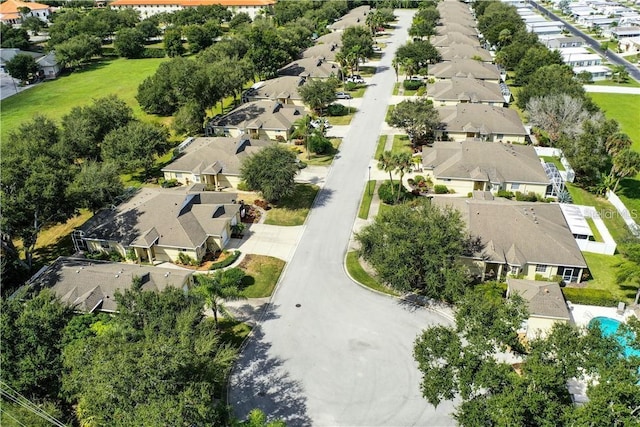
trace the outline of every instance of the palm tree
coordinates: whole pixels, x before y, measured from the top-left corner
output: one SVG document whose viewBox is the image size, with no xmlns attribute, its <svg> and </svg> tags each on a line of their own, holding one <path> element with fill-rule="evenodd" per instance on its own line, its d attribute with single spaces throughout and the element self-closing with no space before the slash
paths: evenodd
<svg viewBox="0 0 640 427">
<path fill-rule="evenodd" d="M 612 178 L 616 178 L 615 184 L 612 190 L 614 193 L 617 189 L 620 181 L 623 177 L 634 176 L 640 172 L 640 153 L 627 148 L 613 157 L 613 165 L 609 176 Z"/>
<path fill-rule="evenodd" d="M 245 274 L 240 268 L 231 268 L 226 270 L 217 270 L 213 275 L 205 274 L 195 276 L 198 286 L 194 289 L 194 293 L 202 298 L 207 306 L 213 311 L 215 325 L 218 326 L 218 311 L 225 317 L 230 317 L 229 313 L 223 305 L 223 301 L 231 301 L 245 299 L 240 290 L 239 286 Z"/>
<path fill-rule="evenodd" d="M 410 170 L 413 162 L 411 154 L 406 152 L 401 152 L 393 156 L 393 162 L 396 170 L 400 175 L 398 192 L 396 200 L 396 203 L 398 203 L 400 199 L 402 192 L 403 178 L 405 173 Z"/>
<path fill-rule="evenodd" d="M 393 195 L 394 188 L 393 184 L 392 173 L 396 168 L 395 164 L 395 160 L 393 155 L 391 151 L 385 151 L 378 157 L 378 168 L 385 171 L 389 173 L 389 176 L 391 184 L 391 190 Z"/>
<path fill-rule="evenodd" d="M 349 64 L 347 57 L 347 56 L 342 50 L 338 52 L 337 52 L 335 57 L 335 61 L 339 64 L 341 72 L 342 81 L 344 84 L 346 74 L 346 70 Z"/>
<path fill-rule="evenodd" d="M 295 128 L 292 134 L 292 138 L 303 138 L 304 142 L 307 152 L 307 160 L 311 159 L 310 158 L 310 153 L 308 141 L 309 141 L 309 133 L 315 130 L 311 124 L 311 122 L 316 118 L 311 113 L 294 122 L 294 126 Z"/>
<path fill-rule="evenodd" d="M 612 134 L 606 139 L 605 143 L 605 147 L 608 154 L 613 157 L 624 150 L 632 146 L 632 142 L 627 134 L 620 132 L 616 133 Z"/>
<path fill-rule="evenodd" d="M 398 82 L 399 74 L 399 68 L 401 64 L 401 62 L 400 60 L 397 56 L 393 58 L 392 62 L 392 66 L 395 72 L 396 76 L 396 82 Z"/>
</svg>

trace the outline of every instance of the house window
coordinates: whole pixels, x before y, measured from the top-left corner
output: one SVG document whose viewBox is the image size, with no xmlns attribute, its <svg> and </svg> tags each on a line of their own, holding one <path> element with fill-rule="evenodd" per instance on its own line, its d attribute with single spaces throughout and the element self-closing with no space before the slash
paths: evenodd
<svg viewBox="0 0 640 427">
<path fill-rule="evenodd" d="M 519 270 L 520 270 L 518 266 L 511 266 L 510 269 L 510 273 L 514 275 L 515 275 L 519 274 Z"/>
<path fill-rule="evenodd" d="M 514 190 L 519 190 L 520 186 L 520 184 L 518 183 L 512 183 L 511 185 L 511 189 Z"/>
<path fill-rule="evenodd" d="M 110 245 L 108 241 L 102 241 L 100 242 L 101 248 L 105 249 L 109 249 L 110 247 Z"/>
<path fill-rule="evenodd" d="M 548 266 L 546 265 L 545 265 L 540 264 L 536 265 L 536 273 L 546 273 Z"/>
<path fill-rule="evenodd" d="M 496 139 L 501 140 L 504 138 L 504 134 L 496 134 Z"/>
</svg>

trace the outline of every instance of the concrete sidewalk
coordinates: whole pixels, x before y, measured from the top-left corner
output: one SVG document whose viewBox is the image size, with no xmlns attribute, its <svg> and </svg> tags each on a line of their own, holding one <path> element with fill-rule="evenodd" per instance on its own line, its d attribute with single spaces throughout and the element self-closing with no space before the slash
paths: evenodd
<svg viewBox="0 0 640 427">
<path fill-rule="evenodd" d="M 587 85 L 583 85 L 586 92 L 597 93 L 604 93 L 627 94 L 640 95 L 640 88 L 613 86 Z"/>
</svg>

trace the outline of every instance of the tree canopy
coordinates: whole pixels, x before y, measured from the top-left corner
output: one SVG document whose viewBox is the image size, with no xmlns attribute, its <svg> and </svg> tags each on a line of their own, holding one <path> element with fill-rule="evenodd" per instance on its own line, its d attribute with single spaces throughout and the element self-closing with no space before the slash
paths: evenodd
<svg viewBox="0 0 640 427">
<path fill-rule="evenodd" d="M 433 102 L 425 98 L 421 98 L 416 100 L 405 100 L 395 106 L 390 115 L 388 123 L 392 126 L 404 129 L 414 145 L 422 145 L 434 140 L 433 134 L 440 124 L 440 119 L 438 111 L 433 107 Z"/>
<path fill-rule="evenodd" d="M 465 252 L 469 240 L 459 213 L 451 208 L 441 208 L 422 199 L 415 205 L 404 204 L 382 212 L 377 216 L 372 224 L 366 226 L 355 236 L 360 245 L 359 255 L 372 266 L 380 280 L 392 288 L 403 292 L 418 291 L 427 296 L 438 300 L 455 301 L 463 294 L 468 282 L 468 270 L 459 263 L 459 256 Z"/>
<path fill-rule="evenodd" d="M 437 49 L 429 42 L 425 40 L 415 40 L 417 41 L 407 43 L 399 47 L 396 53 L 399 63 L 404 65 L 406 69 L 408 61 L 411 61 L 411 69 L 422 75 L 426 75 L 428 70 L 428 65 L 440 61 L 441 56 Z"/>
<path fill-rule="evenodd" d="M 298 91 L 304 103 L 311 109 L 316 112 L 321 114 L 327 106 L 336 100 L 337 81 L 333 79 L 310 79 L 306 84 L 300 87 Z"/>
<path fill-rule="evenodd" d="M 152 166 L 157 155 L 161 154 L 166 148 L 169 135 L 168 129 L 161 125 L 135 121 L 131 121 L 125 126 L 115 129 L 105 136 L 102 146 L 102 155 L 105 160 L 110 161 L 122 168 L 123 170 L 132 172 L 139 168 L 144 169 L 144 173 L 148 174 Z"/>
<path fill-rule="evenodd" d="M 251 189 L 260 191 L 265 199 L 269 201 L 277 201 L 293 193 L 295 184 L 294 178 L 298 171 L 296 155 L 290 150 L 277 144 L 273 144 L 264 148 L 258 152 L 244 159 L 241 168 L 241 178 Z"/>
<path fill-rule="evenodd" d="M 14 78 L 24 81 L 28 80 L 28 79 L 39 71 L 39 67 L 33 56 L 26 54 L 18 54 L 5 63 L 5 67 L 8 73 Z"/>
</svg>

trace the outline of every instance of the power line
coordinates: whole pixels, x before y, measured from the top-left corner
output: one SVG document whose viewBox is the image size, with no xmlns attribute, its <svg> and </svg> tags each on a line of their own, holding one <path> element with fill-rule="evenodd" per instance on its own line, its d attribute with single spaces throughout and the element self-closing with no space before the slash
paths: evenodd
<svg viewBox="0 0 640 427">
<path fill-rule="evenodd" d="M 44 419 L 57 427 L 66 427 L 65 424 L 55 418 L 47 413 L 41 408 L 2 381 L 0 381 L 0 395 L 17 404 L 20 406 Z"/>
</svg>

